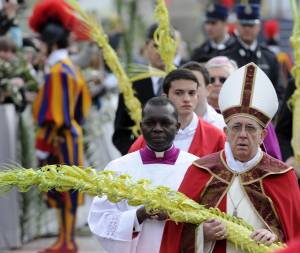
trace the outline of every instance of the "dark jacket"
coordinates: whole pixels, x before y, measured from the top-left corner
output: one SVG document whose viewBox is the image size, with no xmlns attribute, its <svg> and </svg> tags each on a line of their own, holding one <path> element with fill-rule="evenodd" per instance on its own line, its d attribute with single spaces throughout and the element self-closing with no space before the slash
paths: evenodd
<svg viewBox="0 0 300 253">
<path fill-rule="evenodd" d="M 133 120 L 129 117 L 128 111 L 124 103 L 124 99 L 122 94 L 119 94 L 119 100 L 118 105 L 115 117 L 114 128 L 114 133 L 112 139 L 113 143 L 116 147 L 121 153 L 123 155 L 127 154 L 130 147 L 136 139 L 132 133 L 131 128 L 134 124 Z M 140 80 L 133 83 L 133 88 L 135 91 L 135 95 L 141 103 L 142 107 L 144 106 L 147 101 L 151 98 L 155 96 L 153 89 L 151 77 L 146 79 Z"/>
<path fill-rule="evenodd" d="M 205 41 L 202 45 L 194 49 L 192 53 L 191 58 L 192 61 L 196 61 L 201 63 L 206 62 L 212 58 L 217 56 L 221 56 L 224 55 L 224 52 L 231 49 L 235 42 L 235 37 L 231 36 L 226 42 L 225 44 L 225 48 L 223 50 L 219 50 L 215 48 L 213 48 L 209 40 Z"/>
</svg>

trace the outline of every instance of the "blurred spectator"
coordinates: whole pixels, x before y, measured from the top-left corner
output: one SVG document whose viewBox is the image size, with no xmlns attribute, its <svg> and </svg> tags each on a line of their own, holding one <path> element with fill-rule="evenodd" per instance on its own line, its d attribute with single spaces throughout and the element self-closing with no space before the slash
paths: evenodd
<svg viewBox="0 0 300 253">
<path fill-rule="evenodd" d="M 113 79 L 117 80 L 113 75 L 105 70 L 101 48 L 94 47 L 91 59 L 90 60 L 88 68 L 84 69 L 83 73 L 88 85 L 92 99 L 92 106 L 88 117 L 84 125 L 85 135 L 85 146 L 87 162 L 91 165 L 100 169 L 102 169 L 112 160 L 120 156 L 120 155 L 112 143 L 111 139 L 113 132 L 113 126 L 115 111 L 116 111 L 118 95 L 117 82 L 109 82 Z"/>
<path fill-rule="evenodd" d="M 26 104 L 25 94 L 24 81 L 22 78 L 22 75 L 27 67 L 22 65 L 17 57 L 16 52 L 16 45 L 10 38 L 6 37 L 1 37 L 0 40 L 0 103 L 3 104 L 10 103 L 15 105 L 18 111 L 24 111 Z"/>
<path fill-rule="evenodd" d="M 290 56 L 285 52 L 282 51 L 280 45 L 280 28 L 278 22 L 275 20 L 268 20 L 264 22 L 264 35 L 266 43 L 267 48 L 270 50 L 275 54 L 279 63 L 281 67 L 284 79 L 284 84 L 287 85 L 288 81 L 291 77 L 290 72 L 292 68 L 292 60 Z"/>
<path fill-rule="evenodd" d="M 17 21 L 16 17 L 17 15 L 17 11 L 19 7 L 19 3 L 21 3 L 24 1 L 10 0 L 1 0 L 0 5 L 1 10 L 0 13 L 0 34 L 1 36 L 6 35 L 13 39 L 13 40 L 19 48 L 20 47 L 22 46 L 22 33 Z"/>
</svg>

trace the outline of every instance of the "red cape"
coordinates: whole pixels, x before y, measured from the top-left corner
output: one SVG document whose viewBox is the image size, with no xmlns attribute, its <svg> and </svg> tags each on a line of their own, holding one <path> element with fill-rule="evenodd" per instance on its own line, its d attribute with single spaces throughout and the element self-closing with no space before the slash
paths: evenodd
<svg viewBox="0 0 300 253">
<path fill-rule="evenodd" d="M 277 214 L 281 223 L 283 232 L 287 242 L 288 241 L 300 235 L 300 193 L 295 172 L 290 169 L 281 173 L 270 175 L 266 171 L 266 176 L 261 178 L 263 188 L 265 193 L 273 202 Z M 188 170 L 179 189 L 179 191 L 183 193 L 195 201 L 199 202 L 201 194 L 204 189 L 207 185 L 212 176 L 209 172 L 194 165 L 192 165 Z M 194 245 L 186 245 L 182 236 L 184 227 L 182 223 L 177 225 L 174 222 L 168 221 L 165 226 L 161 247 L 160 253 L 177 253 L 181 252 L 183 246 L 185 250 L 182 252 L 189 253 L 194 253 Z M 218 241 L 213 252 L 216 253 L 222 253 L 226 252 L 226 240 Z M 226 195 L 225 195 L 218 206 L 220 210 L 224 212 L 226 209 Z M 209 161 L 210 157 L 216 157 L 216 153 L 203 158 Z M 267 161 L 273 162 L 273 166 L 275 159 L 268 156 Z M 279 166 L 288 168 L 283 164 L 278 161 Z M 189 236 L 193 236 L 193 233 L 189 233 Z"/>
<path fill-rule="evenodd" d="M 296 253 L 300 252 L 300 237 L 299 237 L 295 240 L 293 240 L 290 244 L 289 243 L 287 248 L 283 250 L 277 251 L 274 253 Z"/>
<path fill-rule="evenodd" d="M 226 138 L 224 133 L 220 130 L 212 125 L 206 122 L 199 117 L 198 125 L 194 136 L 191 144 L 189 148 L 188 152 L 197 156 L 202 157 L 209 154 L 217 152 L 223 149 Z M 130 153 L 138 150 L 142 148 L 146 145 L 145 141 L 142 135 L 133 143 L 128 152 Z"/>
</svg>

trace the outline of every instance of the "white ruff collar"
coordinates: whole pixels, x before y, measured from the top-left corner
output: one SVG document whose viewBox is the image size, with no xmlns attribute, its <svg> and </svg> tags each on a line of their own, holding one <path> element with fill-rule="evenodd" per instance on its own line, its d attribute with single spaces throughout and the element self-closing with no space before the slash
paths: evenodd
<svg viewBox="0 0 300 253">
<path fill-rule="evenodd" d="M 257 163 L 261 158 L 263 154 L 259 146 L 258 151 L 254 157 L 250 160 L 246 162 L 241 162 L 237 160 L 234 159 L 230 145 L 227 141 L 225 144 L 225 149 L 224 147 L 226 159 L 227 164 L 231 170 L 232 170 L 239 173 L 243 172 L 256 165 Z"/>
</svg>

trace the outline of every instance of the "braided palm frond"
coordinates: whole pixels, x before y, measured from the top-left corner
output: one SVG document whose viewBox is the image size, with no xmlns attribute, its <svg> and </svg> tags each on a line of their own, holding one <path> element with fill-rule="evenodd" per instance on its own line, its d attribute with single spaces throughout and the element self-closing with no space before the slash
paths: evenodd
<svg viewBox="0 0 300 253">
<path fill-rule="evenodd" d="M 294 20 L 294 23 L 292 35 L 290 38 L 290 41 L 294 50 L 295 65 L 292 69 L 292 74 L 294 78 L 295 82 L 296 89 L 289 102 L 293 110 L 293 120 L 292 145 L 296 160 L 300 165 L 300 134 L 299 130 L 300 126 L 300 19 L 299 8 L 295 0 L 291 0 L 292 11 Z"/>
<path fill-rule="evenodd" d="M 83 33 L 87 34 L 89 38 L 98 44 L 98 46 L 102 48 L 104 60 L 115 75 L 118 81 L 119 87 L 120 92 L 123 93 L 125 106 L 127 107 L 130 117 L 134 122 L 135 124 L 132 129 L 133 135 L 138 136 L 140 131 L 141 113 L 142 110 L 140 101 L 134 96 L 134 91 L 132 85 L 123 68 L 116 53 L 113 48 L 109 44 L 107 35 L 104 32 L 101 25 L 97 23 L 95 19 L 82 10 L 80 6 L 76 0 L 64 0 L 74 9 L 74 15 L 80 20 L 81 20 L 84 26 Z"/>
<path fill-rule="evenodd" d="M 165 0 L 157 0 L 157 4 L 154 13 L 155 18 L 158 22 L 158 27 L 154 35 L 154 40 L 158 46 L 158 50 L 162 60 L 164 63 L 166 67 L 166 72 L 168 73 L 176 68 L 173 62 L 175 57 L 177 48 L 177 44 L 176 42 L 171 36 L 168 10 L 165 4 Z"/>
<path fill-rule="evenodd" d="M 32 186 L 36 186 L 41 191 L 46 192 L 51 189 L 55 189 L 59 191 L 66 191 L 72 189 L 95 196 L 107 196 L 110 201 L 116 203 L 127 198 L 129 205 L 135 206 L 143 204 L 148 211 L 155 209 L 166 212 L 172 221 L 199 224 L 209 218 L 216 218 L 223 222 L 227 229 L 228 235 L 227 239 L 238 248 L 250 253 L 265 253 L 282 248 L 284 244 L 274 243 L 270 246 L 258 244 L 248 236 L 255 230 L 252 227 L 240 219 L 228 215 L 215 208 L 207 209 L 203 206 L 186 197 L 184 194 L 171 190 L 167 187 L 161 186 L 152 188 L 149 180 L 139 180 L 134 183 L 128 175 L 118 175 L 112 171 L 104 171 L 96 172 L 93 168 L 89 167 L 84 170 L 78 166 L 56 165 L 47 165 L 38 170 L 28 169 L 19 169 L 0 172 L 0 189 L 7 189 L 13 187 L 18 187 L 20 191 L 28 191 Z"/>
</svg>

